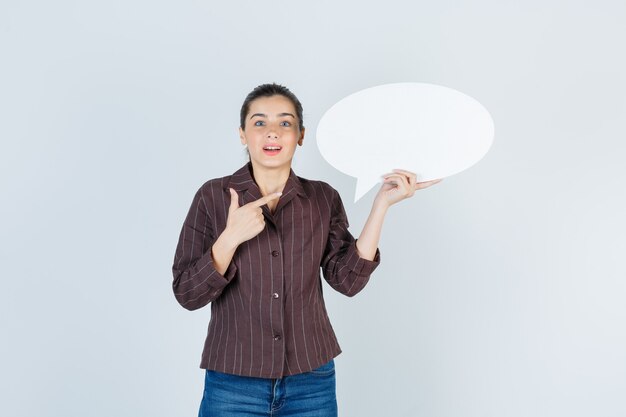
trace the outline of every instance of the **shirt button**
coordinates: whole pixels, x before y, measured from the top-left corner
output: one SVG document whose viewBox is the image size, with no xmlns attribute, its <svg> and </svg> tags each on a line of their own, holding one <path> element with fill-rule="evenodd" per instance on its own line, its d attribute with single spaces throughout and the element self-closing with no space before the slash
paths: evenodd
<svg viewBox="0 0 626 417">
<path fill-rule="evenodd" d="M 279 341 L 281 338 L 281 336 L 279 335 L 275 335 L 274 338 L 275 341 Z"/>
<path fill-rule="evenodd" d="M 280 254 L 279 253 L 278 251 L 272 251 L 272 256 L 276 257 Z"/>
<path fill-rule="evenodd" d="M 273 293 L 273 298 L 277 299 L 278 297 L 279 299 L 279 294 L 277 293 Z"/>
</svg>

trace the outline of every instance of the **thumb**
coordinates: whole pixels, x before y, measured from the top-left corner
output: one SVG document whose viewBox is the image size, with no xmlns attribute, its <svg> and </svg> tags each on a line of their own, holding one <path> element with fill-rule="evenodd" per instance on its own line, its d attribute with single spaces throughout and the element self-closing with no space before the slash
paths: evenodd
<svg viewBox="0 0 626 417">
<path fill-rule="evenodd" d="M 229 208 L 229 213 L 233 212 L 235 209 L 239 208 L 238 199 L 238 195 L 236 191 L 235 191 L 231 188 L 229 188 L 230 193 L 231 197 L 231 202 Z"/>
</svg>

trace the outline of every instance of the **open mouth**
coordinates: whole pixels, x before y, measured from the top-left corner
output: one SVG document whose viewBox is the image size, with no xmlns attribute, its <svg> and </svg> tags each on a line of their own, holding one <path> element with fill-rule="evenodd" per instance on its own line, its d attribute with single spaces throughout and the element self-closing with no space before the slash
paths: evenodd
<svg viewBox="0 0 626 417">
<path fill-rule="evenodd" d="M 282 147 L 277 145 L 268 145 L 263 148 L 263 152 L 268 155 L 275 155 L 279 153 L 281 151 Z"/>
</svg>

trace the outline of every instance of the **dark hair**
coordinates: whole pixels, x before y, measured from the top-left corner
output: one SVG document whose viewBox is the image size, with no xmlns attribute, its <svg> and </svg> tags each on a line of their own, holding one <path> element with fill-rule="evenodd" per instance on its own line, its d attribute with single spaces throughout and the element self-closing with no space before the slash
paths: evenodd
<svg viewBox="0 0 626 417">
<path fill-rule="evenodd" d="M 243 103 L 240 113 L 240 127 L 245 130 L 245 119 L 249 111 L 250 103 L 256 99 L 262 97 L 270 97 L 276 95 L 280 95 L 285 97 L 291 101 L 295 108 L 300 130 L 301 132 L 304 128 L 303 121 L 303 109 L 301 104 L 297 97 L 286 87 L 275 83 L 263 84 L 258 86 L 248 94 Z"/>
</svg>

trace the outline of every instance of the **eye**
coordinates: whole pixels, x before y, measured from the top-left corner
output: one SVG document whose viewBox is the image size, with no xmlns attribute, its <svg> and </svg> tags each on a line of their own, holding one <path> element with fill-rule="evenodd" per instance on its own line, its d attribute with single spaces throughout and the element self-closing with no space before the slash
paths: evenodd
<svg viewBox="0 0 626 417">
<path fill-rule="evenodd" d="M 259 120 L 255 122 L 254 125 L 255 126 L 262 126 L 264 122 Z"/>
<path fill-rule="evenodd" d="M 283 121 L 282 123 L 281 121 L 281 125 L 287 127 L 291 126 L 291 123 L 287 121 Z"/>
</svg>

